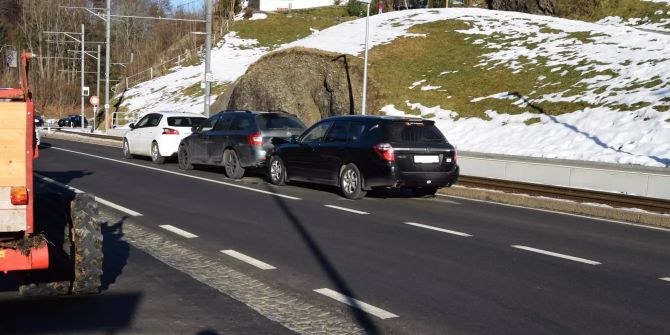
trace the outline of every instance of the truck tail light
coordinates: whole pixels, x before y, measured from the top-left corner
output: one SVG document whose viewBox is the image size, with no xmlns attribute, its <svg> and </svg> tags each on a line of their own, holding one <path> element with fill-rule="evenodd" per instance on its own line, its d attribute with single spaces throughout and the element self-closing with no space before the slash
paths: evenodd
<svg viewBox="0 0 670 335">
<path fill-rule="evenodd" d="M 386 143 L 381 143 L 374 146 L 374 148 L 375 152 L 384 160 L 386 161 L 393 162 L 395 161 L 395 153 L 393 148 L 390 144 Z"/>
<path fill-rule="evenodd" d="M 253 146 L 262 146 L 262 136 L 260 132 L 256 132 L 248 136 L 248 143 Z"/>
<path fill-rule="evenodd" d="M 167 135 L 179 135 L 179 131 L 177 129 L 167 128 L 163 128 L 163 130 L 162 134 Z"/>
<path fill-rule="evenodd" d="M 11 187 L 11 193 L 10 197 L 12 206 L 13 205 L 27 205 L 28 203 L 28 191 L 26 187 Z"/>
</svg>

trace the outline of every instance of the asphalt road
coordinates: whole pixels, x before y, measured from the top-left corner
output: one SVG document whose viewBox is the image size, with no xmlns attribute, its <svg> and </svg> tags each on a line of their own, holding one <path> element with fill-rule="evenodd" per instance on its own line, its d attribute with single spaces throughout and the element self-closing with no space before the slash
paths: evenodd
<svg viewBox="0 0 670 335">
<path fill-rule="evenodd" d="M 143 159 L 123 160 L 120 149 L 51 139 L 42 139 L 48 147 L 41 149 L 35 172 L 143 214 L 139 221 L 160 233 L 172 236 L 211 256 L 227 260 L 254 275 L 295 291 L 322 303 L 340 306 L 339 302 L 314 290 L 326 288 L 381 309 L 377 314 L 348 309 L 354 319 L 371 333 L 432 334 L 670 334 L 670 230 L 646 228 L 568 215 L 454 198 L 415 199 L 401 192 L 378 192 L 361 201 L 344 200 L 334 189 L 304 185 L 293 185 L 276 188 L 255 177 L 237 181 L 227 180 L 218 169 L 179 171 L 174 161 L 160 166 Z M 275 268 L 263 270 L 229 256 L 239 252 Z M 161 225 L 170 225 L 191 234 L 190 239 L 165 229 Z M 225 255 L 220 250 L 235 250 Z"/>
<path fill-rule="evenodd" d="M 101 293 L 94 295 L 26 298 L 18 296 L 18 287 L 21 274 L 13 273 L 0 277 L 0 334 L 182 334 L 205 335 L 230 334 L 294 334 L 279 324 L 271 321 L 258 314 L 250 308 L 181 272 L 174 269 L 132 246 L 124 240 L 124 218 L 110 220 L 100 217 L 103 236 L 103 271 Z M 70 199 L 72 195 L 62 189 L 35 184 L 38 191 L 36 198 L 36 221 L 60 227 L 65 225 L 66 216 L 63 198 Z"/>
</svg>

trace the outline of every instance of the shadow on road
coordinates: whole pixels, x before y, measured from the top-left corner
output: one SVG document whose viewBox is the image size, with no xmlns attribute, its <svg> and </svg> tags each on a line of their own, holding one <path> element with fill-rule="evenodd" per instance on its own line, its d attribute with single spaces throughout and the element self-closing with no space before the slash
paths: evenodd
<svg viewBox="0 0 670 335">
<path fill-rule="evenodd" d="M 320 265 L 322 270 L 324 271 L 334 286 L 335 290 L 352 299 L 347 302 L 352 306 L 350 310 L 359 325 L 365 330 L 367 334 L 378 334 L 379 331 L 373 321 L 368 314 L 357 308 L 358 304 L 354 299 L 356 299 L 356 295 L 339 273 L 338 271 L 303 224 L 288 206 L 283 198 L 275 196 L 274 200 L 289 220 Z"/>
<path fill-rule="evenodd" d="M 111 334 L 117 333 L 130 326 L 137 307 L 143 296 L 139 293 L 130 293 L 126 294 L 110 294 L 86 296 L 68 297 L 40 298 L 33 299 L 19 298 L 0 301 L 0 334 L 31 333 L 57 333 L 72 332 L 91 333 L 96 331 Z"/>
<path fill-rule="evenodd" d="M 0 300 L 0 334 L 29 333 L 54 333 L 73 332 L 90 333 L 96 331 L 113 334 L 129 327 L 142 296 L 142 293 L 127 293 L 119 294 L 106 292 L 102 294 L 82 296 L 66 296 L 35 298 L 18 297 L 18 288 L 22 281 L 22 273 L 11 273 L 7 275 L 0 275 L 0 291 L 9 292 L 17 292 L 15 298 Z M 60 262 L 58 249 L 63 242 L 64 230 L 69 220 L 69 203 L 74 197 L 74 193 L 64 189 L 46 186 L 38 180 L 35 184 L 35 228 L 46 233 L 50 241 L 50 263 L 54 269 L 50 270 L 32 272 L 24 277 L 32 282 L 38 282 L 67 279 L 72 274 L 63 274 L 73 270 L 68 265 L 56 265 Z M 121 240 L 123 219 L 111 225 L 102 224 L 103 240 L 103 265 L 102 290 L 108 290 L 110 285 L 114 283 L 125 267 L 129 254 L 129 245 Z M 65 173 L 73 179 L 82 176 L 81 172 L 72 171 Z"/>
</svg>

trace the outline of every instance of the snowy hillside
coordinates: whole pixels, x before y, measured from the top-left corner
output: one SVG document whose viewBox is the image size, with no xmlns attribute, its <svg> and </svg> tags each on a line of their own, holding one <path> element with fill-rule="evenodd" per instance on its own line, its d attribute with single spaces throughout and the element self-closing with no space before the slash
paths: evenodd
<svg viewBox="0 0 670 335">
<path fill-rule="evenodd" d="M 407 99 L 404 105 L 388 105 L 382 109 L 389 114 L 420 114 L 434 119 L 450 141 L 461 150 L 657 166 L 670 165 L 670 56 L 670 36 L 618 25 L 596 24 L 510 12 L 499 12 L 475 9 L 433 9 L 392 12 L 371 17 L 371 40 L 373 46 L 388 45 L 402 37 L 424 38 L 425 35 L 409 32 L 411 27 L 425 23 L 449 20 L 462 22 L 469 28 L 457 30 L 470 43 L 483 47 L 485 51 L 479 58 L 477 67 L 491 69 L 503 67 L 520 73 L 537 64 L 547 66 L 556 77 L 573 70 L 585 74 L 575 86 L 581 88 L 577 93 L 563 89 L 541 94 L 559 83 L 543 76 L 536 77 L 536 90 L 526 96 L 506 91 L 497 91 L 470 98 L 473 104 L 483 101 L 507 101 L 526 112 L 509 114 L 496 110 L 488 110 L 484 118 L 461 117 L 458 110 L 445 110 L 439 106 L 424 106 L 424 102 Z M 185 88 L 196 86 L 201 81 L 203 66 L 174 68 L 173 73 L 139 85 L 126 92 L 124 106 L 141 114 L 157 110 L 173 109 L 202 112 L 202 96 L 181 94 Z M 255 41 L 241 39 L 232 33 L 212 53 L 215 79 L 222 85 L 232 82 L 244 73 L 248 66 L 270 50 L 256 47 Z M 302 46 L 358 55 L 363 51 L 365 20 L 359 19 L 319 31 L 306 38 L 281 47 Z M 558 115 L 543 112 L 535 105 L 548 102 L 555 103 L 583 103 L 589 107 Z M 415 89 L 439 92 L 445 91 L 444 102 L 451 98 L 448 89 L 420 76 L 407 85 L 408 96 Z M 443 76 L 458 76 L 450 69 L 437 69 Z"/>
</svg>

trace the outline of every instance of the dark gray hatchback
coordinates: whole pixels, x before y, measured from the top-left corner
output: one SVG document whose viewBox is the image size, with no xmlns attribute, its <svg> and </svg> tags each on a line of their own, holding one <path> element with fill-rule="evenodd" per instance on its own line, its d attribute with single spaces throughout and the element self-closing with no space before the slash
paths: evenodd
<svg viewBox="0 0 670 335">
<path fill-rule="evenodd" d="M 450 186 L 456 182 L 459 176 L 459 168 L 456 162 L 456 150 L 444 137 L 433 121 L 410 117 L 370 116 L 339 116 L 325 119 L 314 125 L 298 138 L 294 138 L 289 141 L 275 140 L 277 146 L 270 155 L 268 167 L 270 180 L 273 184 L 280 185 L 289 180 L 298 180 L 340 186 L 344 196 L 351 199 L 361 199 L 368 190 L 378 187 L 388 188 L 405 187 L 413 189 L 417 195 L 432 195 L 441 187 Z"/>
<path fill-rule="evenodd" d="M 295 115 L 283 112 L 224 111 L 213 116 L 194 129 L 192 134 L 181 141 L 178 151 L 179 168 L 185 170 L 192 169 L 195 164 L 224 166 L 226 175 L 230 178 L 239 179 L 244 175 L 245 168 L 263 166 L 266 159 L 266 152 L 273 147 L 271 138 L 282 138 L 287 139 L 294 135 L 300 135 L 306 127 Z"/>
</svg>

